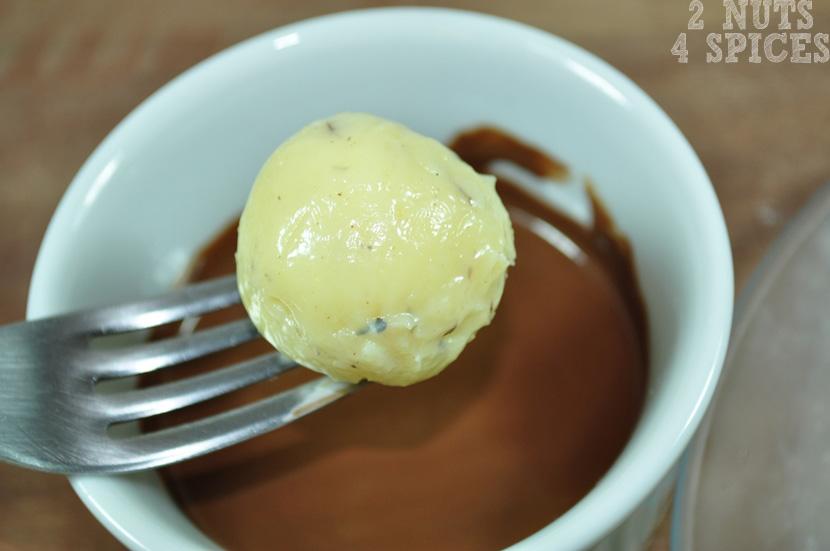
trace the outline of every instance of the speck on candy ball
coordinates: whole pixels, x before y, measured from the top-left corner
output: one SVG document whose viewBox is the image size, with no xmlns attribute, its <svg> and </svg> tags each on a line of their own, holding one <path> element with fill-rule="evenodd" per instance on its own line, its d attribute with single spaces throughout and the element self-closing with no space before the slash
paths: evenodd
<svg viewBox="0 0 830 551">
<path fill-rule="evenodd" d="M 310 124 L 284 143 L 270 156 L 256 179 L 240 221 L 236 259 L 239 288 L 245 308 L 259 331 L 272 345 L 302 365 L 342 381 L 357 382 L 364 379 L 389 385 L 404 386 L 432 377 L 454 360 L 478 330 L 491 321 L 503 292 L 507 269 L 516 260 L 510 218 L 495 191 L 495 177 L 478 174 L 441 143 L 416 133 L 399 124 L 366 114 L 346 113 Z"/>
</svg>

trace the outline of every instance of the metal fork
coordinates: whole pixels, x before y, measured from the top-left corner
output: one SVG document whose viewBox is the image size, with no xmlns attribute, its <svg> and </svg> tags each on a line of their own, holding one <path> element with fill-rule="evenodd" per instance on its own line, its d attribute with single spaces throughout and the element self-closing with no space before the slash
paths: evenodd
<svg viewBox="0 0 830 551">
<path fill-rule="evenodd" d="M 241 302 L 233 276 L 184 287 L 152 299 L 0 327 L 0 460 L 40 470 L 66 474 L 126 472 L 157 467 L 202 455 L 240 442 L 285 425 L 354 391 L 359 385 L 336 382 L 325 376 L 260 401 L 189 423 L 149 433 L 116 438 L 107 433 L 110 425 L 136 420 L 176 410 L 272 378 L 297 366 L 293 361 L 276 351 L 238 364 L 188 378 L 151 387 L 108 393 L 96 390 L 97 382 L 149 373 L 247 342 L 259 336 L 248 318 L 186 335 L 110 349 L 90 347 L 92 338 L 143 330 L 220 310 Z"/>
</svg>

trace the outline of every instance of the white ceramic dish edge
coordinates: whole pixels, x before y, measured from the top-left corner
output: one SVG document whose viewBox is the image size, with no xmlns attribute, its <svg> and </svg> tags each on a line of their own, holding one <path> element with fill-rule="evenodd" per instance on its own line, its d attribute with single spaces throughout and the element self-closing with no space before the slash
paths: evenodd
<svg viewBox="0 0 830 551">
<path fill-rule="evenodd" d="M 100 145 L 81 169 L 60 204 L 46 234 L 36 265 L 29 297 L 28 317 L 33 319 L 67 309 L 66 298 L 55 295 L 49 281 L 61 265 L 55 253 L 64 237 L 54 220 L 72 218 L 71 213 L 78 211 L 109 159 L 118 154 L 114 149 L 122 135 L 129 132 L 137 119 L 151 112 L 158 118 L 170 106 L 169 97 L 184 93 L 185 80 L 195 78 L 208 79 L 223 61 L 241 50 L 317 25 L 326 25 L 349 19 L 380 17 L 426 18 L 431 17 L 460 18 L 465 23 L 499 28 L 500 32 L 515 34 L 516 38 L 531 41 L 543 48 L 552 45 L 568 54 L 583 71 L 584 78 L 594 79 L 597 87 L 608 87 L 607 94 L 618 94 L 634 108 L 649 113 L 652 128 L 666 139 L 679 145 L 675 160 L 697 179 L 708 183 L 703 167 L 677 128 L 642 91 L 617 71 L 588 53 L 560 39 L 521 24 L 484 15 L 438 9 L 389 8 L 331 15 L 284 27 L 245 41 L 199 64 L 167 84 L 133 111 Z M 646 467 L 628 468 L 626 480 L 615 479 L 612 472 L 586 498 L 553 524 L 518 544 L 517 548 L 543 548 L 553 540 L 563 549 L 576 549 L 595 543 L 597 539 L 619 524 L 644 499 L 676 461 L 696 428 L 710 400 L 725 352 L 731 316 L 732 287 L 730 254 L 724 224 L 711 186 L 698 186 L 695 198 L 706 210 L 717 214 L 701 231 L 700 239 L 712 245 L 713 260 L 719 272 L 730 274 L 711 291 L 713 311 L 708 314 L 719 325 L 712 328 L 712 334 L 720 335 L 708 348 L 699 368 L 706 371 L 706 382 L 700 390 L 694 407 L 685 420 L 685 425 L 666 446 L 667 450 Z M 73 479 L 73 485 L 85 502 L 104 524 L 123 541 L 133 547 L 148 547 L 137 540 L 103 509 L 81 479 Z M 196 531 L 194 544 L 206 544 L 206 540 Z M 603 512 L 588 521 L 586 514 Z"/>
</svg>

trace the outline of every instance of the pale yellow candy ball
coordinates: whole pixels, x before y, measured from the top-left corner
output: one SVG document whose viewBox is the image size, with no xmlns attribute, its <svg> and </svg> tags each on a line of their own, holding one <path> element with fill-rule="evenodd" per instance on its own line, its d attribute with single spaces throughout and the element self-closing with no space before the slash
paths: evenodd
<svg viewBox="0 0 830 551">
<path fill-rule="evenodd" d="M 344 113 L 310 124 L 280 146 L 265 163 L 254 184 L 240 221 L 236 258 L 239 289 L 247 312 L 263 336 L 276 348 L 305 366 L 340 380 L 356 382 L 364 379 L 390 385 L 404 386 L 432 377 L 454 360 L 479 329 L 491 321 L 503 292 L 507 268 L 515 262 L 513 234 L 507 212 L 495 191 L 495 177 L 478 174 L 442 144 L 396 123 L 366 114 Z"/>
</svg>

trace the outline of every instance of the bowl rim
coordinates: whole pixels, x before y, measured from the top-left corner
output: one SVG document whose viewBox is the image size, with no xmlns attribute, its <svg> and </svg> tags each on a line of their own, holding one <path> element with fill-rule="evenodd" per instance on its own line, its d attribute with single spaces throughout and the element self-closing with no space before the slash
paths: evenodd
<svg viewBox="0 0 830 551">
<path fill-rule="evenodd" d="M 514 545 L 514 549 L 534 548 L 548 549 L 553 544 L 562 549 L 580 549 L 592 545 L 622 523 L 672 469 L 698 427 L 709 404 L 724 361 L 732 318 L 733 294 L 733 268 L 728 236 L 723 216 L 712 185 L 699 159 L 679 129 L 654 101 L 626 76 L 593 54 L 563 39 L 535 27 L 493 15 L 455 9 L 427 7 L 384 7 L 341 12 L 307 19 L 270 30 L 231 46 L 207 58 L 172 79 L 139 104 L 106 136 L 87 159 L 73 179 L 54 212 L 40 247 L 30 285 L 27 310 L 28 320 L 55 313 L 48 293 L 53 251 L 59 246 L 58 221 L 66 219 L 80 204 L 93 180 L 87 176 L 95 160 L 109 156 L 120 140 L 141 125 L 141 118 L 162 106 L 166 98 L 207 74 L 214 73 L 235 56 L 244 56 L 279 37 L 321 25 L 363 24 L 370 25 L 396 17 L 410 21 L 414 18 L 450 20 L 459 25 L 481 25 L 495 32 L 511 34 L 560 56 L 564 55 L 627 99 L 632 109 L 643 110 L 677 147 L 687 169 L 693 171 L 698 199 L 710 216 L 705 238 L 710 247 L 712 271 L 721 277 L 711 279 L 709 296 L 713 322 L 706 330 L 706 362 L 699 367 L 706 372 L 705 382 L 696 395 L 695 405 L 669 444 L 657 452 L 651 449 L 650 468 L 638 468 L 617 491 L 605 488 L 601 506 L 595 499 L 586 505 L 586 498 L 597 493 L 596 486 L 577 505 L 542 529 Z M 85 504 L 101 523 L 124 544 L 130 547 L 145 548 L 141 536 L 126 528 L 101 505 L 79 477 L 69 477 L 73 488 Z"/>
</svg>

